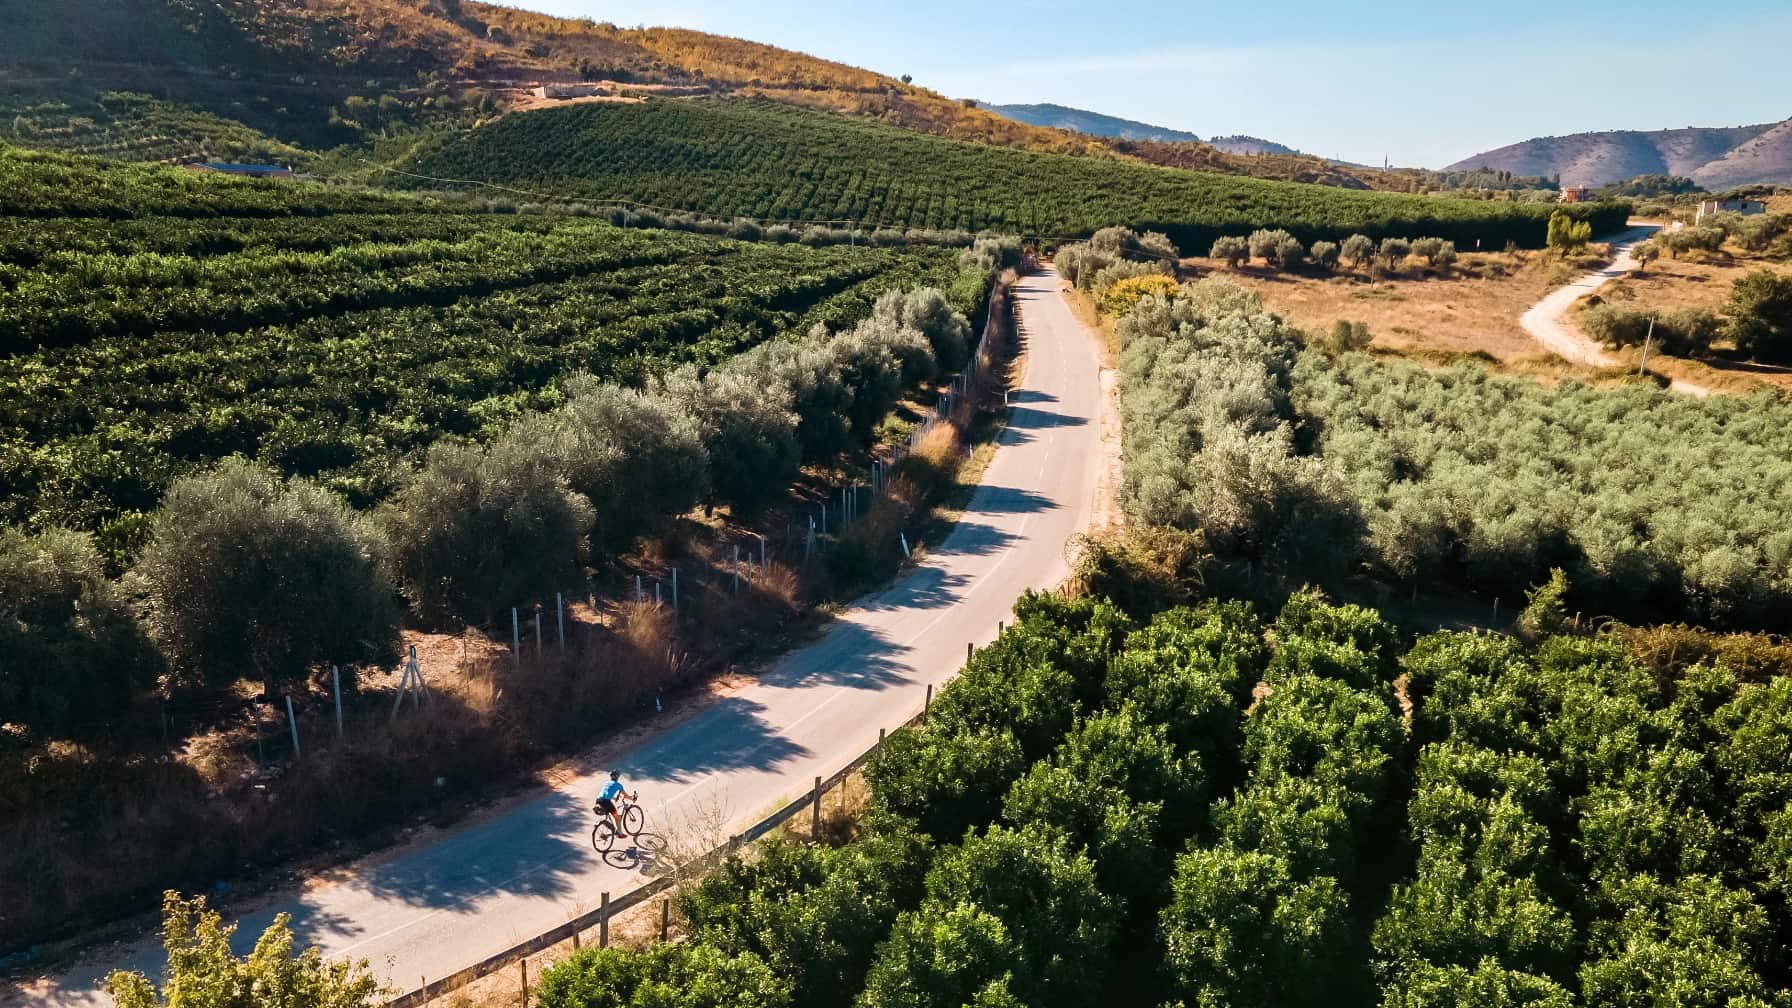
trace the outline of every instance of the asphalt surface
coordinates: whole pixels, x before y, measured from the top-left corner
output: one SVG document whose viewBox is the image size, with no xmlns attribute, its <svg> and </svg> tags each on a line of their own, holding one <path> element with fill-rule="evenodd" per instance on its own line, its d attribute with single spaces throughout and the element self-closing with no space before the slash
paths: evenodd
<svg viewBox="0 0 1792 1008">
<path fill-rule="evenodd" d="M 735 832 L 808 789 L 814 777 L 829 775 L 874 744 L 880 727 L 892 728 L 920 711 L 926 685 L 942 683 L 962 665 L 967 643 L 987 644 L 1023 589 L 1054 586 L 1067 575 L 1066 541 L 1090 522 L 1100 467 L 1098 358 L 1093 336 L 1068 310 L 1055 272 L 1047 269 L 1023 279 L 1016 290 L 1027 357 L 1024 379 L 1011 395 L 1012 415 L 980 487 L 945 542 L 929 545 L 925 560 L 886 590 L 860 600 L 813 643 L 792 653 L 756 679 L 616 758 L 626 783 L 640 792 L 649 827 L 690 837 L 712 830 Z M 429 842 L 350 866 L 326 882 L 268 901 L 243 918 L 235 943 L 244 951 L 279 912 L 288 913 L 300 943 L 318 945 L 328 957 L 366 958 L 375 972 L 400 991 L 451 973 L 595 907 L 603 891 L 618 897 L 652 878 L 649 856 L 596 855 L 589 844 L 592 798 L 606 776 L 599 770 Z M 108 1005 L 97 983 L 112 968 L 136 969 L 158 978 L 165 958 L 152 939 L 22 992 L 30 1004 Z"/>
</svg>

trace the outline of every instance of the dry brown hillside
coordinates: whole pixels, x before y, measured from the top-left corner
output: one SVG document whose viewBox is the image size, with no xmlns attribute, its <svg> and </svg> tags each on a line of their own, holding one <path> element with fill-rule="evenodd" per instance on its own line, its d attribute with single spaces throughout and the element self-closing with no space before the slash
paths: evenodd
<svg viewBox="0 0 1792 1008">
<path fill-rule="evenodd" d="M 1645 175 L 1674 175 L 1690 177 L 1712 190 L 1750 184 L 1792 182 L 1792 119 L 1782 123 L 1720 128 L 1690 128 L 1655 131 L 1608 131 L 1531 139 L 1465 158 L 1447 167 L 1445 171 L 1467 171 L 1485 167 L 1523 175 L 1560 176 L 1561 185 L 1596 187 Z"/>
</svg>

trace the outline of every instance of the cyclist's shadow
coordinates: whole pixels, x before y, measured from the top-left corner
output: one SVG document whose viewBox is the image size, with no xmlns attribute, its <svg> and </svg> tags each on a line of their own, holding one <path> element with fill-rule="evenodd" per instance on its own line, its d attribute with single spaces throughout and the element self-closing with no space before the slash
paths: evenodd
<svg viewBox="0 0 1792 1008">
<path fill-rule="evenodd" d="M 645 873 L 651 870 L 657 858 L 664 853 L 667 846 L 666 840 L 658 834 L 647 830 L 634 835 L 630 844 L 599 853 L 599 857 L 606 865 L 623 870 L 636 870 Z"/>
</svg>

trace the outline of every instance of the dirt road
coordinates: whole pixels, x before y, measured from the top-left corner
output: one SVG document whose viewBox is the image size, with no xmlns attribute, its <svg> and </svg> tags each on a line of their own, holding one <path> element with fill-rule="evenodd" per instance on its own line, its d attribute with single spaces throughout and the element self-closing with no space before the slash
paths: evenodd
<svg viewBox="0 0 1792 1008">
<path fill-rule="evenodd" d="M 989 642 L 1020 591 L 1054 585 L 1066 576 L 1065 542 L 1090 522 L 1099 474 L 1101 397 L 1095 336 L 1073 317 L 1050 268 L 1022 280 L 1017 292 L 1027 356 L 1027 375 L 1012 395 L 1012 417 L 985 475 L 955 530 L 906 576 L 842 614 L 820 639 L 687 720 L 646 740 L 617 759 L 628 784 L 639 789 L 652 828 L 700 819 L 730 833 L 807 789 L 815 775 L 828 775 L 874 743 L 880 728 L 893 727 L 920 710 L 926 684 L 940 684 L 961 666 L 967 643 Z M 426 843 L 352 866 L 328 881 L 271 900 L 244 915 L 235 945 L 245 950 L 278 912 L 290 914 L 300 943 L 318 945 L 327 956 L 367 958 L 380 976 L 402 991 L 485 958 L 595 906 L 602 891 L 619 897 L 649 879 L 652 865 L 624 856 L 597 857 L 589 844 L 591 800 L 605 774 L 593 772 Z M 110 968 L 134 968 L 157 977 L 164 957 L 152 940 L 25 990 L 24 1001 L 54 1006 L 107 1004 L 96 985 Z"/>
<path fill-rule="evenodd" d="M 1628 274 L 1637 267 L 1632 252 L 1635 245 L 1651 237 L 1658 228 L 1651 225 L 1629 229 L 1612 240 L 1613 261 L 1604 268 L 1585 275 L 1573 282 L 1551 292 L 1521 316 L 1520 324 L 1535 340 L 1552 352 L 1569 361 L 1595 367 L 1611 366 L 1617 362 L 1595 342 L 1585 337 L 1566 316 L 1576 301 L 1613 280 Z"/>
</svg>

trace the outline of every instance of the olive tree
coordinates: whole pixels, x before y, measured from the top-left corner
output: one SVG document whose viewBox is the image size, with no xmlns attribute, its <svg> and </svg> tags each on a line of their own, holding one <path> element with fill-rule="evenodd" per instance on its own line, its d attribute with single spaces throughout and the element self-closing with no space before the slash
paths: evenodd
<svg viewBox="0 0 1792 1008">
<path fill-rule="evenodd" d="M 921 333 L 932 346 L 937 365 L 951 371 L 963 363 L 972 338 L 970 323 L 950 304 L 943 292 L 934 287 L 923 287 L 904 292 L 893 290 L 882 295 L 874 305 L 872 316 L 890 321 L 900 327 L 911 328 Z M 1090 278 L 1102 267 L 1096 266 L 1090 274 Z"/>
<path fill-rule="evenodd" d="M 1388 272 L 1397 272 L 1411 252 L 1411 245 L 1405 238 L 1388 237 L 1381 240 L 1377 250 L 1377 257 Z"/>
<path fill-rule="evenodd" d="M 1244 238 L 1236 236 L 1222 236 L 1214 241 L 1210 249 L 1210 258 L 1223 261 L 1231 268 L 1236 269 L 1249 253 L 1249 246 Z"/>
<path fill-rule="evenodd" d="M 1738 351 L 1760 361 L 1777 363 L 1792 361 L 1792 277 L 1779 275 L 1769 270 L 1758 270 L 1736 280 L 1724 308 L 1727 335 L 1734 341 Z"/>
<path fill-rule="evenodd" d="M 797 415 L 792 411 L 788 389 L 766 386 L 744 372 L 720 368 L 704 373 L 694 366 L 682 367 L 663 377 L 660 387 L 664 395 L 694 420 L 709 459 L 712 495 L 715 500 L 749 512 L 762 506 L 787 487 L 801 460 Z"/>
<path fill-rule="evenodd" d="M 1249 235 L 1248 244 L 1251 257 L 1261 259 L 1267 263 L 1277 261 L 1281 249 L 1284 243 L 1294 237 L 1284 229 L 1258 229 Z"/>
<path fill-rule="evenodd" d="M 1339 244 L 1329 241 L 1316 241 L 1308 251 L 1314 263 L 1324 270 L 1329 272 L 1335 269 L 1339 262 L 1341 251 Z"/>
<path fill-rule="evenodd" d="M 1341 258 L 1350 262 L 1358 268 L 1364 268 L 1373 261 L 1376 250 L 1375 242 L 1367 236 L 1360 234 L 1353 234 L 1344 240 L 1340 248 Z"/>
<path fill-rule="evenodd" d="M 551 413 L 526 417 L 515 423 L 500 442 L 499 453 L 536 453 L 563 475 L 570 489 L 586 497 L 594 512 L 593 542 L 602 549 L 622 550 L 639 537 L 656 531 L 703 499 L 708 487 L 708 460 L 694 420 L 663 398 L 580 375 L 566 383 L 567 403 Z"/>
<path fill-rule="evenodd" d="M 0 526 L 0 710 L 40 732 L 92 732 L 96 723 L 122 711 L 139 691 L 153 685 L 159 659 L 130 612 L 122 591 L 105 576 L 104 562 L 90 534 L 53 528 L 35 535 Z"/>
<path fill-rule="evenodd" d="M 1274 253 L 1274 263 L 1279 270 L 1290 271 L 1299 266 L 1305 255 L 1305 249 L 1301 242 L 1291 236 L 1282 238 L 1277 244 Z"/>
<path fill-rule="evenodd" d="M 494 623 L 507 608 L 532 605 L 582 581 L 585 538 L 595 518 L 589 500 L 569 488 L 555 461 L 513 445 L 494 445 L 491 450 L 456 444 L 440 444 L 431 449 L 421 467 L 406 474 L 399 490 L 377 514 L 390 542 L 396 578 L 418 615 L 425 619 Z"/>
<path fill-rule="evenodd" d="M 386 545 L 373 527 L 333 494 L 301 480 L 287 480 L 260 464 L 237 458 L 172 484 L 151 526 L 150 540 L 133 572 L 145 592 L 148 628 L 167 659 L 175 684 L 221 686 L 252 672 L 272 693 L 321 664 L 351 664 L 387 656 L 396 638 L 396 612 L 383 564 Z"/>
</svg>

